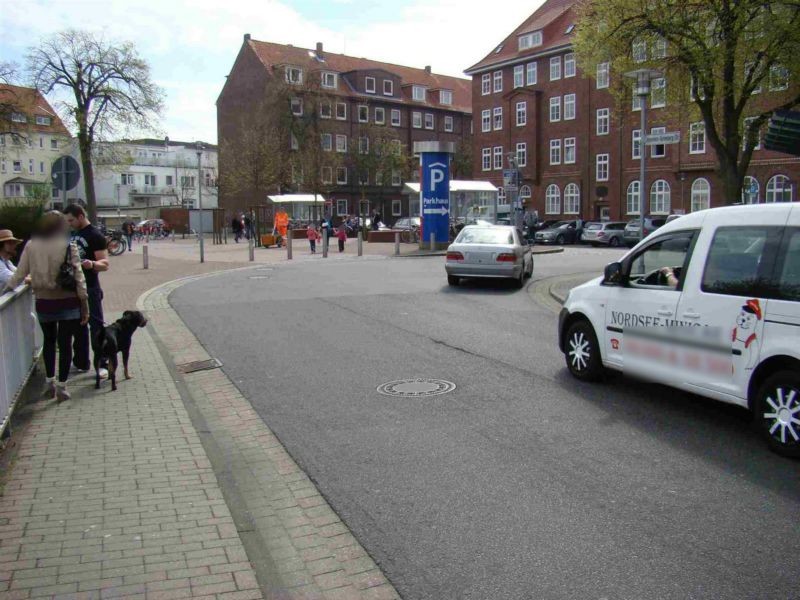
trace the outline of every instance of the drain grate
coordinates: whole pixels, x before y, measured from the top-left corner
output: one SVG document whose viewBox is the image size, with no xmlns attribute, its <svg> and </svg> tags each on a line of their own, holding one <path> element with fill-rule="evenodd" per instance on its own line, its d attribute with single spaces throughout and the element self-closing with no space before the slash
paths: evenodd
<svg viewBox="0 0 800 600">
<path fill-rule="evenodd" d="M 421 378 L 414 378 L 394 381 L 385 383 L 379 386 L 376 390 L 381 394 L 394 397 L 424 397 L 444 394 L 453 391 L 456 387 L 455 383 L 444 380 Z"/>
<path fill-rule="evenodd" d="M 186 374 L 204 370 L 208 370 L 218 368 L 222 366 L 222 364 L 217 358 L 212 358 L 212 359 L 200 361 L 196 361 L 179 365 L 176 366 L 177 370 L 182 373 Z"/>
</svg>

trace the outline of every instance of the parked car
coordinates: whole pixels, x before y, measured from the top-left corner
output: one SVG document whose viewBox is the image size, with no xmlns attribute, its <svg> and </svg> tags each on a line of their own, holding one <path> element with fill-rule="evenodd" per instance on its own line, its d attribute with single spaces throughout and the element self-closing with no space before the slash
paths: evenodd
<svg viewBox="0 0 800 600">
<path fill-rule="evenodd" d="M 537 231 L 548 229 L 560 221 L 558 220 L 546 220 L 537 222 L 534 226 L 534 230 Z"/>
<path fill-rule="evenodd" d="M 639 233 L 640 231 L 640 218 L 631 219 L 625 227 L 623 238 L 627 246 L 632 247 L 640 241 Z M 645 216 L 644 233 L 642 239 L 646 237 L 666 223 L 666 217 L 659 217 Z"/>
<path fill-rule="evenodd" d="M 449 285 L 454 286 L 458 285 L 461 278 L 508 278 L 513 280 L 516 287 L 522 287 L 525 278 L 532 276 L 534 264 L 531 249 L 522 239 L 522 234 L 515 227 L 494 225 L 471 225 L 463 228 L 454 241 L 447 249 L 445 268 Z"/>
<path fill-rule="evenodd" d="M 670 214 L 667 218 L 665 223 L 669 223 L 681 217 L 683 215 L 677 214 Z"/>
<path fill-rule="evenodd" d="M 579 221 L 558 221 L 546 229 L 541 229 L 535 233 L 535 243 L 551 243 L 559 245 L 570 244 L 576 243 L 579 239 Z"/>
<path fill-rule="evenodd" d="M 419 229 L 420 227 L 421 221 L 420 217 L 408 217 L 404 218 L 401 218 L 396 221 L 391 229 L 402 230 L 406 230 Z"/>
<path fill-rule="evenodd" d="M 570 373 L 580 380 L 591 381 L 600 378 L 604 369 L 622 370 L 637 377 L 750 409 L 769 446 L 779 453 L 800 458 L 800 232 L 800 202 L 723 207 L 687 214 L 658 230 L 617 261 L 606 266 L 604 275 L 571 290 L 558 319 L 559 345 Z"/>
<path fill-rule="evenodd" d="M 626 222 L 616 222 L 607 221 L 603 222 L 591 222 L 585 225 L 581 238 L 582 242 L 591 244 L 593 246 L 604 245 L 608 245 L 612 247 L 617 247 L 623 244 L 623 236 L 626 225 Z"/>
</svg>

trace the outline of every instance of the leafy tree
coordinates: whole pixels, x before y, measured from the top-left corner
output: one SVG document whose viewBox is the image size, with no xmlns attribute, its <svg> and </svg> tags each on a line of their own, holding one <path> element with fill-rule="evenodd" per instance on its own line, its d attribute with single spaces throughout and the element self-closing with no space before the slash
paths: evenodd
<svg viewBox="0 0 800 600">
<path fill-rule="evenodd" d="M 451 162 L 452 178 L 468 180 L 472 178 L 473 174 L 472 153 L 472 145 L 461 138 L 456 147 L 456 150 Z"/>
<path fill-rule="evenodd" d="M 659 69 L 665 74 L 666 88 L 657 92 L 666 96 L 668 108 L 682 117 L 682 121 L 702 118 L 707 138 L 716 155 L 718 171 L 729 203 L 739 201 L 743 183 L 760 130 L 776 110 L 792 108 L 800 103 L 800 89 L 792 79 L 800 73 L 800 4 L 795 0 L 657 0 L 585 0 L 579 5 L 575 44 L 578 61 L 585 73 L 595 76 L 599 63 L 610 63 L 611 90 L 621 102 L 631 102 L 632 81 L 621 76 L 624 72 L 640 68 Z"/>
<path fill-rule="evenodd" d="M 27 57 L 27 69 L 33 85 L 44 94 L 61 91 L 71 99 L 60 104 L 76 128 L 82 164 L 86 199 L 90 219 L 95 219 L 97 210 L 95 193 L 92 150 L 96 139 L 128 129 L 143 130 L 153 129 L 155 119 L 160 115 L 163 105 L 163 92 L 152 80 L 148 63 L 140 57 L 134 45 L 130 41 L 116 44 L 90 32 L 71 29 L 56 34 L 42 41 L 38 47 L 31 48 Z"/>
</svg>

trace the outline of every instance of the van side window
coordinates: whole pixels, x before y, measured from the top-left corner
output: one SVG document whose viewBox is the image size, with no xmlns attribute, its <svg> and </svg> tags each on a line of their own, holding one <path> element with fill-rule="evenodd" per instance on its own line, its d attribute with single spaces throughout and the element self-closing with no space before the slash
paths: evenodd
<svg viewBox="0 0 800 600">
<path fill-rule="evenodd" d="M 702 291 L 717 294 L 743 296 L 764 296 L 767 289 L 775 254 L 782 232 L 782 227 L 721 227 L 716 231 L 709 249 L 701 286 Z"/>
<path fill-rule="evenodd" d="M 776 293 L 773 297 L 784 300 L 800 301 L 800 228 L 788 228 L 785 233 L 776 272 Z"/>
<path fill-rule="evenodd" d="M 683 268 L 694 236 L 694 232 L 683 232 L 662 238 L 648 246 L 632 259 L 628 281 L 632 287 L 644 286 L 648 288 L 652 287 L 657 289 L 674 290 L 680 288 L 683 277 Z"/>
</svg>

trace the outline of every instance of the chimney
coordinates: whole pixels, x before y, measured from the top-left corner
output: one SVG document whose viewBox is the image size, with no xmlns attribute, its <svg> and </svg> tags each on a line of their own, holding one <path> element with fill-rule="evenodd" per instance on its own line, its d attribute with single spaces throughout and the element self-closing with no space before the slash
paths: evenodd
<svg viewBox="0 0 800 600">
<path fill-rule="evenodd" d="M 323 54 L 323 43 L 317 41 L 316 46 L 316 53 L 318 57 L 322 58 Z"/>
<path fill-rule="evenodd" d="M 244 36 L 244 42 L 247 42 L 251 40 L 251 34 L 249 33 L 245 33 Z"/>
<path fill-rule="evenodd" d="M 431 66 L 429 65 L 427 66 L 425 66 L 424 69 L 426 73 L 431 74 Z"/>
</svg>

